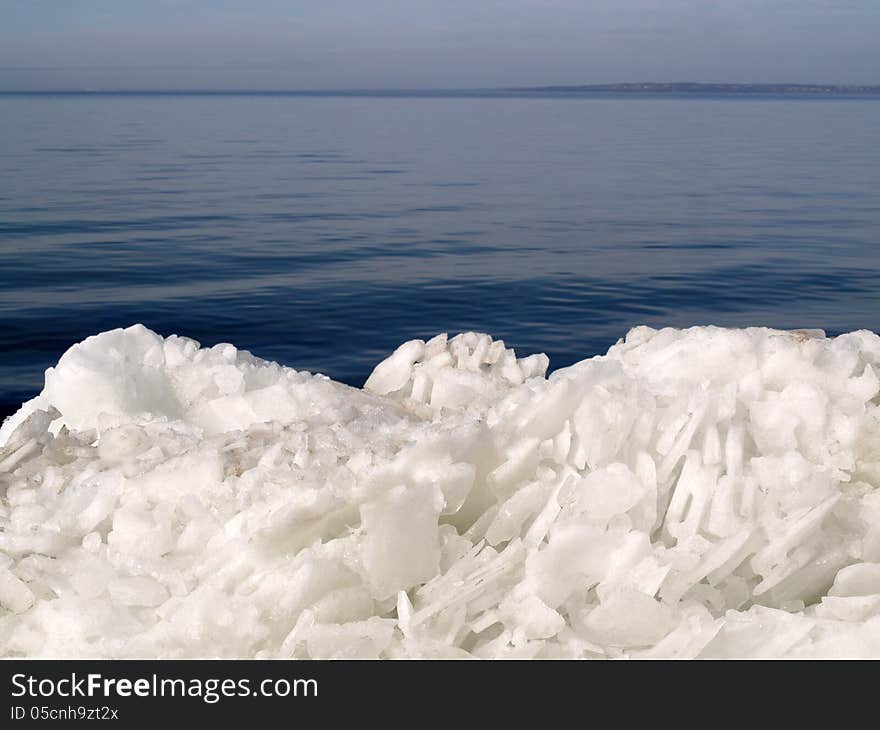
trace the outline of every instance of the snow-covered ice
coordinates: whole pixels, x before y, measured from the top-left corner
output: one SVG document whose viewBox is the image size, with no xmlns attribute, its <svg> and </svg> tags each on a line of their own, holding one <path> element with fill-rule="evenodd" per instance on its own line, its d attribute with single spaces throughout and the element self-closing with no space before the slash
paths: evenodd
<svg viewBox="0 0 880 730">
<path fill-rule="evenodd" d="M 541 354 L 519 359 L 500 341 L 475 333 L 405 343 L 376 368 L 362 391 L 261 360 L 226 344 L 204 349 L 185 337 L 161 337 L 140 325 L 97 335 L 71 348 L 46 374 L 45 389 L 0 428 L 0 655 L 78 657 L 733 657 L 880 656 L 880 337 L 864 330 L 830 339 L 815 331 L 635 328 L 609 352 L 544 377 L 549 361 Z"/>
</svg>

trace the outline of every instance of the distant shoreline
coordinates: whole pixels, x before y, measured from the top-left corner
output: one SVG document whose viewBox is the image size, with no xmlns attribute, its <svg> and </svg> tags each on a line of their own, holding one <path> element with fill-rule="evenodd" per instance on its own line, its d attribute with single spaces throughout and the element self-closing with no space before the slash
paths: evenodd
<svg viewBox="0 0 880 730">
<path fill-rule="evenodd" d="M 744 83 L 638 82 L 632 83 L 574 85 L 559 85 L 509 88 L 504 90 L 515 91 L 566 93 L 603 92 L 632 93 L 717 94 L 747 94 L 842 95 L 871 95 L 880 94 L 880 85 L 843 85 Z"/>
</svg>

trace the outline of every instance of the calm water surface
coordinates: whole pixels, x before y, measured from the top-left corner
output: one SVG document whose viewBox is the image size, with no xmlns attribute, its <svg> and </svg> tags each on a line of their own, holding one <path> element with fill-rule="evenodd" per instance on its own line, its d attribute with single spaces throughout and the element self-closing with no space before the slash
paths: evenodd
<svg viewBox="0 0 880 730">
<path fill-rule="evenodd" d="M 6 412 L 41 389 L 43 373 L 69 345 L 100 330 L 141 322 L 163 334 L 180 333 L 210 344 L 228 340 L 261 356 L 359 385 L 385 353 L 406 339 L 467 330 L 489 331 L 524 353 L 545 351 L 555 368 L 604 351 L 635 324 L 821 327 L 833 333 L 880 325 L 880 101 L 871 99 L 568 97 L 397 97 L 262 95 L 83 95 L 0 95 L 0 403 Z"/>
</svg>

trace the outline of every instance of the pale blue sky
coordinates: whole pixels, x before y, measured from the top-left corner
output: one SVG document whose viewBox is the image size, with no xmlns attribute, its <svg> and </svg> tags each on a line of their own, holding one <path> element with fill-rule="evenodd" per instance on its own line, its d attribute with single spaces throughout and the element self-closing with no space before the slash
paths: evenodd
<svg viewBox="0 0 880 730">
<path fill-rule="evenodd" d="M 671 80 L 736 82 L 880 83 L 880 0 L 312 0 L 305 2 L 287 0 L 0 0 L 0 89 L 47 88 L 219 88 L 276 89 L 433 88 Z"/>
</svg>

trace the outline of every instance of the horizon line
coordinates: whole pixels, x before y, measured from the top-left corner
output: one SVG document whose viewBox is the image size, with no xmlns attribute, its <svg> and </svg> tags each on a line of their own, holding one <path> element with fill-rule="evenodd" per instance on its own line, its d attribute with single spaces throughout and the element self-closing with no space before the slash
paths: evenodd
<svg viewBox="0 0 880 730">
<path fill-rule="evenodd" d="M 442 87 L 358 87 L 304 88 L 207 88 L 203 87 L 185 88 L 150 87 L 138 88 L 112 87 L 52 88 L 0 88 L 0 94 L 12 95 L 17 94 L 176 94 L 223 95 L 296 94 L 300 95 L 365 94 L 402 94 L 505 93 L 601 91 L 623 91 L 632 93 L 642 91 L 747 91 L 751 90 L 778 91 L 787 89 L 797 91 L 880 92 L 880 84 L 789 82 L 705 82 L 683 81 L 629 81 L 602 83 L 560 83 L 517 86 Z"/>
</svg>

